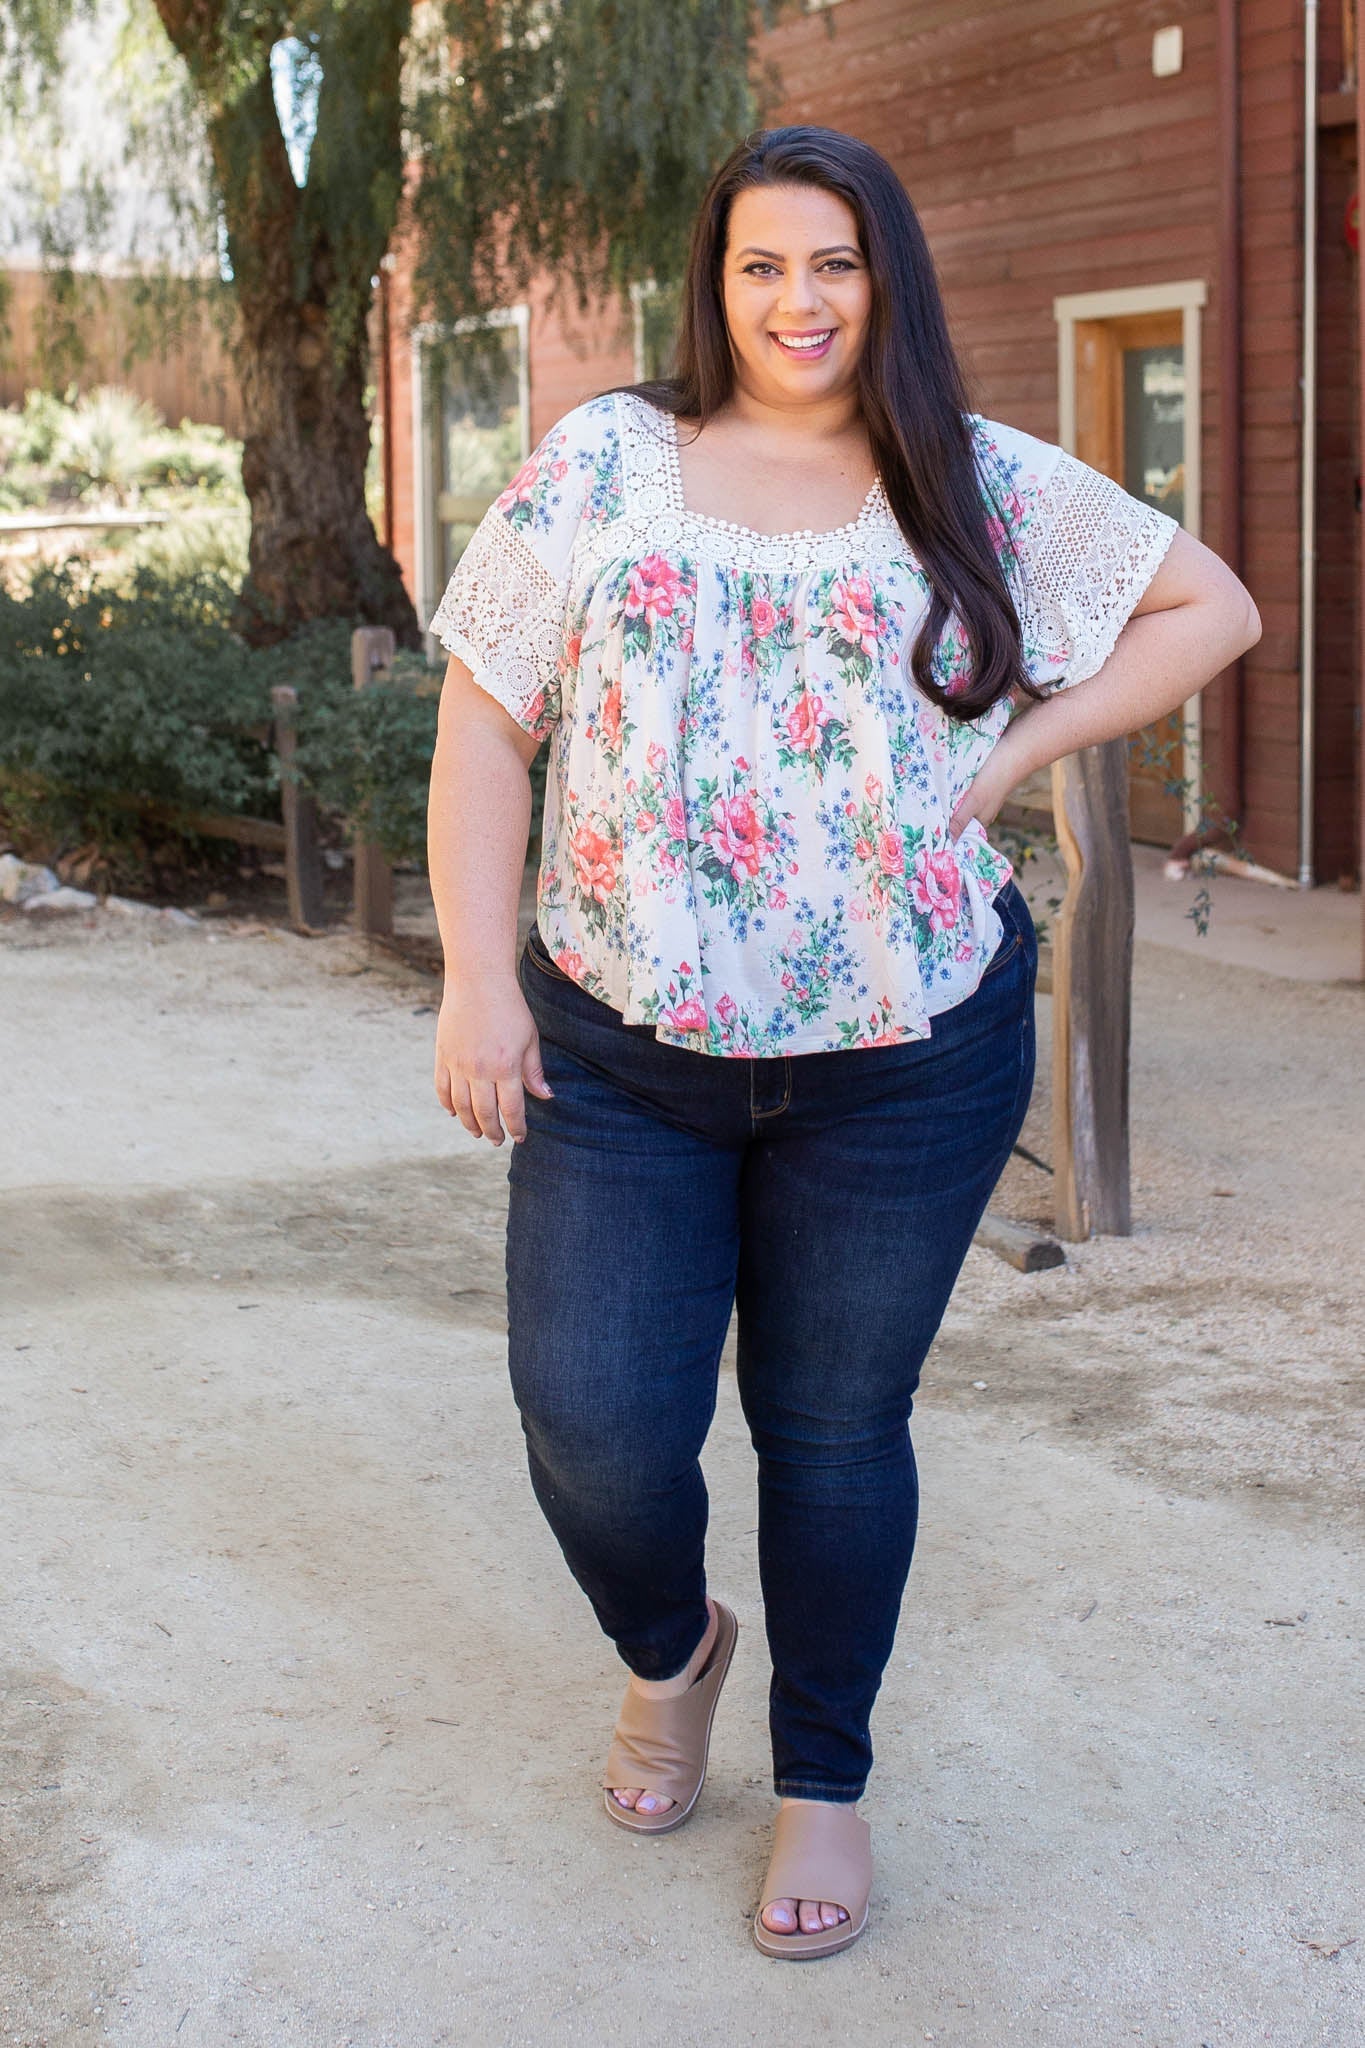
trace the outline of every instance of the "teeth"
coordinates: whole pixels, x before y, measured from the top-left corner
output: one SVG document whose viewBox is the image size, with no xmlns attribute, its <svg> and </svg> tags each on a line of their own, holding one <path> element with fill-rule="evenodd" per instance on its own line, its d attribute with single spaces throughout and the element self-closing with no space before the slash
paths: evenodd
<svg viewBox="0 0 1365 2048">
<path fill-rule="evenodd" d="M 820 347 L 831 337 L 833 330 L 828 330 L 821 334 L 801 337 L 789 336 L 775 336 L 782 346 L 795 349 L 811 349 Z"/>
</svg>

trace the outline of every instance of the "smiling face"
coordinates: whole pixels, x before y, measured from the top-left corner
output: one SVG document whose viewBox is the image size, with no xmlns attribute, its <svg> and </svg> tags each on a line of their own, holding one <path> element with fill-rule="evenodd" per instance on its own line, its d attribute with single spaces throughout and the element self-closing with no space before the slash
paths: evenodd
<svg viewBox="0 0 1365 2048">
<path fill-rule="evenodd" d="M 738 193 L 731 206 L 722 278 L 724 312 L 734 352 L 738 382 L 753 398 L 784 407 L 841 396 L 855 387 L 857 365 L 871 309 L 871 281 L 854 214 L 845 201 L 823 188 L 800 185 L 749 186 Z"/>
</svg>

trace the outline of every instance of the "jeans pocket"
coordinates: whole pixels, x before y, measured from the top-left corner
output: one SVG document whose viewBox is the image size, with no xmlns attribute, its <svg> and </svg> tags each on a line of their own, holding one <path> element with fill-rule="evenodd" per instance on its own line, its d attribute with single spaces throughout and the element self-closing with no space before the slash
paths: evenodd
<svg viewBox="0 0 1365 2048">
<path fill-rule="evenodd" d="M 1017 906 L 1022 900 L 1016 885 L 1009 882 L 994 904 L 1004 930 L 999 945 L 980 978 L 983 982 L 1007 967 L 1025 948 L 1025 934 L 1019 918 Z M 1029 916 L 1025 904 L 1024 917 Z"/>
<path fill-rule="evenodd" d="M 524 949 L 527 960 L 547 977 L 570 983 L 573 979 L 559 967 L 546 948 L 537 924 L 532 923 L 528 931 Z"/>
</svg>

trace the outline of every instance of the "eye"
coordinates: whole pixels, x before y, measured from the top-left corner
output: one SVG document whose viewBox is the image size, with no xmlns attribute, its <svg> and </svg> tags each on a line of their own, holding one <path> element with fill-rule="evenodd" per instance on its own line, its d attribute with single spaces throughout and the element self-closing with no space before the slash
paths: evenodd
<svg viewBox="0 0 1365 2048">
<path fill-rule="evenodd" d="M 854 271 L 858 266 L 853 259 L 843 258 L 831 258 L 822 263 L 820 267 L 822 271 L 840 274 Z M 743 266 L 743 275 L 770 275 L 776 273 L 777 266 L 761 259 L 757 259 Z"/>
</svg>

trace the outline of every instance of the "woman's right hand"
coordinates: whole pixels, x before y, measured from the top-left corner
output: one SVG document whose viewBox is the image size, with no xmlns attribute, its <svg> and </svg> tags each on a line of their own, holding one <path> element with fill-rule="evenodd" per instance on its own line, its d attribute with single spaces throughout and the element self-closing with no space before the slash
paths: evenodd
<svg viewBox="0 0 1365 2048">
<path fill-rule="evenodd" d="M 486 1137 L 499 1146 L 507 1133 L 520 1143 L 526 1136 L 524 1090 L 548 1100 L 553 1092 L 544 1079 L 537 1028 L 519 987 L 513 979 L 490 990 L 451 984 L 448 979 L 440 1010 L 436 1035 L 435 1088 L 443 1108 L 458 1118 L 470 1135 Z"/>
</svg>

